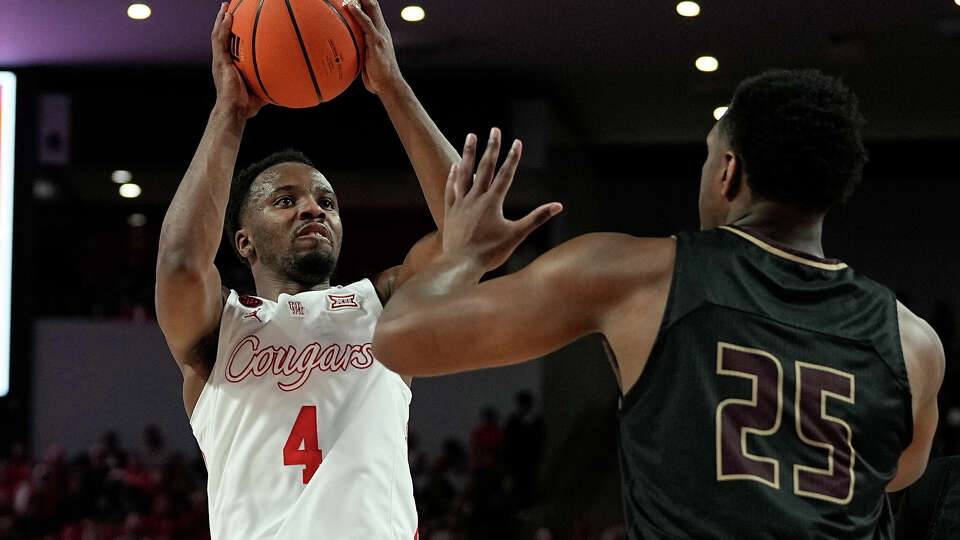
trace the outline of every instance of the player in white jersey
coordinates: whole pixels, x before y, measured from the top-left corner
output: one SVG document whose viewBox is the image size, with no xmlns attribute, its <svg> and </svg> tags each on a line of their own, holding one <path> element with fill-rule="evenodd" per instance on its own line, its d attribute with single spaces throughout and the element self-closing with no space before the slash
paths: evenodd
<svg viewBox="0 0 960 540">
<path fill-rule="evenodd" d="M 171 351 L 182 372 L 184 405 L 207 465 L 211 533 L 214 540 L 265 539 L 413 539 L 417 534 L 417 519 L 406 451 L 406 428 L 411 394 L 407 382 L 375 360 L 370 346 L 376 320 L 394 288 L 439 252 L 439 234 L 431 234 L 413 246 L 405 262 L 370 279 L 342 287 L 331 287 L 330 276 L 340 251 L 342 236 L 339 206 L 332 186 L 302 153 L 282 152 L 256 163 L 231 181 L 243 129 L 264 103 L 248 92 L 228 53 L 231 16 L 222 5 L 212 33 L 213 71 L 218 96 L 201 142 L 169 208 L 162 227 L 157 268 L 157 316 Z M 449 168 L 458 155 L 432 122 L 399 72 L 389 31 L 375 0 L 350 7 L 365 33 L 364 85 L 381 99 L 413 163 L 435 221 L 442 224 L 443 190 Z M 227 216 L 227 236 L 253 273 L 257 295 L 244 297 L 224 288 L 213 263 Z"/>
</svg>

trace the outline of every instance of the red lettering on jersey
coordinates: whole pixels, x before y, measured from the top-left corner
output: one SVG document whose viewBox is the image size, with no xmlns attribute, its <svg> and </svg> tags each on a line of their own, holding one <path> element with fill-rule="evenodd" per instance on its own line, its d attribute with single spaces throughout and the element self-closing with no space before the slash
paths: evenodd
<svg viewBox="0 0 960 540">
<path fill-rule="evenodd" d="M 314 371 L 347 371 L 348 367 L 359 369 L 367 369 L 373 364 L 372 343 L 365 343 L 360 345 L 350 344 L 345 345 L 331 344 L 325 347 L 317 342 L 312 342 L 299 351 L 294 345 L 261 347 L 260 339 L 253 334 L 242 339 L 235 347 L 228 360 L 225 371 L 225 377 L 228 382 L 239 383 L 251 375 L 259 378 L 271 373 L 278 378 L 277 387 L 284 391 L 293 391 L 302 387 Z"/>
<path fill-rule="evenodd" d="M 349 309 L 351 308 L 356 309 L 360 307 L 356 300 L 356 293 L 345 295 L 337 295 L 329 294 L 328 298 L 330 302 L 329 309 L 332 310 Z"/>
<path fill-rule="evenodd" d="M 288 305 L 291 316 L 298 317 L 305 317 L 305 307 L 301 302 L 297 301 L 288 301 Z"/>
</svg>

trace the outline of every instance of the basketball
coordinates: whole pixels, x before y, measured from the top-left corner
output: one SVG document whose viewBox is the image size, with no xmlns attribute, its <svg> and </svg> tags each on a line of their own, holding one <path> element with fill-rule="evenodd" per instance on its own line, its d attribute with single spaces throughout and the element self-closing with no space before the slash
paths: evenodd
<svg viewBox="0 0 960 540">
<path fill-rule="evenodd" d="M 230 44 L 230 52 L 249 89 L 261 98 L 276 105 L 292 108 L 312 107 L 334 98 L 346 89 L 361 71 L 364 52 L 363 32 L 340 0 L 232 0 L 228 8 L 233 17 Z"/>
</svg>

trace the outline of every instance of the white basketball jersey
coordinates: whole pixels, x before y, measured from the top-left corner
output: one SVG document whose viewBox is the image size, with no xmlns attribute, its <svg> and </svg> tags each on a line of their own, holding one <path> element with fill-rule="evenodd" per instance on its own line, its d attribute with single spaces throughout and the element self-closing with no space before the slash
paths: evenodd
<svg viewBox="0 0 960 540">
<path fill-rule="evenodd" d="M 383 309 L 369 279 L 346 286 L 291 295 L 281 294 L 277 302 L 231 293 L 223 309 L 216 362 L 195 408 L 190 422 L 207 464 L 210 526 L 213 540 L 273 539 L 278 540 L 414 539 L 418 527 L 407 455 L 406 433 L 411 395 L 404 381 L 373 358 L 371 345 L 375 324 Z"/>
</svg>

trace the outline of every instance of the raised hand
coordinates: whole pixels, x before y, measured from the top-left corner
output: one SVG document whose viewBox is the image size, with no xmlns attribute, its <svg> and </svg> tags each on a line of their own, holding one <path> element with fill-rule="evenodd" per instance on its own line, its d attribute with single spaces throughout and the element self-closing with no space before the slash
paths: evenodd
<svg viewBox="0 0 960 540">
<path fill-rule="evenodd" d="M 217 106 L 237 113 L 244 119 L 254 116 L 266 102 L 248 90 L 244 81 L 232 60 L 229 52 L 230 32 L 233 20 L 232 14 L 228 13 L 228 5 L 225 1 L 221 6 L 215 21 L 211 37 L 212 55 L 213 53 L 212 68 L 213 76 L 217 92 Z"/>
<path fill-rule="evenodd" d="M 372 93 L 381 97 L 383 93 L 404 82 L 398 65 L 390 31 L 385 22 L 379 4 L 376 0 L 344 0 L 343 5 L 347 6 L 364 33 L 366 53 L 363 62 L 362 79 L 365 86 Z"/>
<path fill-rule="evenodd" d="M 562 210 L 562 204 L 555 202 L 542 205 L 517 221 L 507 220 L 503 215 L 503 202 L 512 182 L 521 155 L 522 145 L 518 139 L 514 141 L 499 171 L 495 171 L 500 148 L 500 130 L 493 127 L 486 149 L 477 166 L 476 175 L 472 175 L 477 143 L 474 133 L 467 136 L 461 160 L 451 166 L 446 186 L 444 224 L 442 239 L 443 254 L 473 258 L 488 272 L 503 264 L 521 242 L 533 231 Z"/>
</svg>

